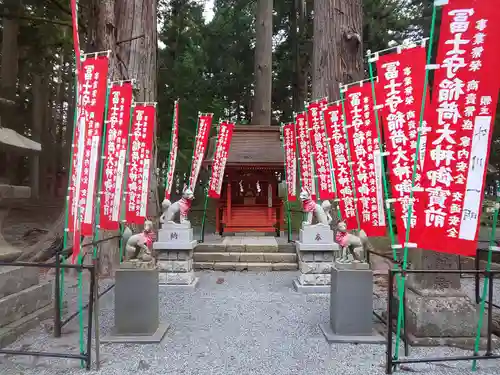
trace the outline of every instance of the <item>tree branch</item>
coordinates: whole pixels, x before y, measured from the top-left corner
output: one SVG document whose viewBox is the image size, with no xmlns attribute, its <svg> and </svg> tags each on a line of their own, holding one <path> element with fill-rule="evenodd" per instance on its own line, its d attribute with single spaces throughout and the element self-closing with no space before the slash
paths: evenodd
<svg viewBox="0 0 500 375">
<path fill-rule="evenodd" d="M 54 5 L 57 8 L 64 13 L 69 15 L 72 16 L 72 14 L 71 10 L 65 7 L 56 0 L 48 0 L 49 2 L 50 3 Z"/>
<path fill-rule="evenodd" d="M 32 21 L 49 23 L 59 25 L 70 27 L 73 25 L 69 22 L 54 20 L 38 17 L 20 15 L 16 15 L 5 13 L 0 13 L 0 18 L 15 19 L 19 19 Z"/>
<path fill-rule="evenodd" d="M 122 44 L 123 43 L 130 42 L 137 39 L 144 38 L 145 36 L 144 34 L 140 34 L 142 35 L 135 36 L 128 39 L 121 40 L 116 42 L 116 45 Z"/>
</svg>

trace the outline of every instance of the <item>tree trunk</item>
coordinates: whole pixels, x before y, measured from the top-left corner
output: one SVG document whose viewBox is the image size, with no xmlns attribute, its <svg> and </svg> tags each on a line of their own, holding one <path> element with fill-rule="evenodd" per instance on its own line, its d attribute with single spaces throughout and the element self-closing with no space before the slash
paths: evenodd
<svg viewBox="0 0 500 375">
<path fill-rule="evenodd" d="M 41 75 L 37 74 L 33 74 L 33 86 L 32 90 L 33 96 L 32 112 L 33 116 L 32 121 L 32 139 L 37 142 L 40 142 L 41 134 L 43 126 L 44 112 L 45 105 L 44 84 Z M 35 153 L 30 159 L 31 168 L 30 169 L 30 178 L 31 194 L 32 198 L 39 199 L 40 195 L 40 158 L 38 153 Z"/>
<path fill-rule="evenodd" d="M 327 96 L 330 101 L 339 100 L 339 83 L 345 84 L 363 79 L 364 75 L 363 66 L 362 35 L 362 0 L 332 0 L 328 1 L 314 1 L 314 37 L 312 98 L 317 99 Z"/>
<path fill-rule="evenodd" d="M 308 57 L 308 42 L 306 33 L 307 17 L 305 0 L 293 0 L 293 11 L 291 24 L 292 28 L 291 32 L 293 37 L 294 57 L 293 97 L 292 95 L 293 110 L 299 112 L 303 110 L 305 101 L 307 97 L 307 76 L 309 60 Z"/>
<path fill-rule="evenodd" d="M 256 35 L 255 58 L 255 91 L 253 109 L 252 124 L 259 125 L 271 125 L 271 119 L 272 85 L 272 43 L 273 29 L 272 25 L 273 9 L 273 0 L 258 0 L 256 20 Z"/>
</svg>

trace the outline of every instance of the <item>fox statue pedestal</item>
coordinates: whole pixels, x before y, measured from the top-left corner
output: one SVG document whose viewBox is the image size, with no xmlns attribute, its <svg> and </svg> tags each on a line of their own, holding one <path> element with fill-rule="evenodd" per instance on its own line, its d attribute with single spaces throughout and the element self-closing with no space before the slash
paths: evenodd
<svg viewBox="0 0 500 375">
<path fill-rule="evenodd" d="M 160 273 L 159 281 L 160 285 L 166 285 L 178 287 L 183 287 L 194 288 L 198 282 L 198 278 L 196 278 L 193 269 L 193 250 L 197 243 L 193 238 L 193 230 L 189 222 L 180 223 L 166 222 L 159 231 L 158 236 L 158 241 L 153 244 L 153 248 L 157 254 L 157 263 Z"/>
<path fill-rule="evenodd" d="M 294 280 L 293 285 L 296 291 L 302 293 L 328 293 L 330 290 L 331 278 L 330 273 L 333 265 L 334 257 L 334 252 L 339 252 L 339 246 L 334 241 L 334 235 L 329 225 L 319 223 L 314 225 L 303 223 L 302 228 L 299 235 L 299 239 L 296 243 L 296 249 L 299 260 L 299 268 L 301 273 L 298 279 Z"/>
</svg>

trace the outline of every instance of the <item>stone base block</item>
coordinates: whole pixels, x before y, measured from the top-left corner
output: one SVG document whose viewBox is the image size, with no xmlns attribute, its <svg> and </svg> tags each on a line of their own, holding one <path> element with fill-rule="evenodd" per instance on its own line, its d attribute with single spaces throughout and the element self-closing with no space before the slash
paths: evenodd
<svg viewBox="0 0 500 375">
<path fill-rule="evenodd" d="M 159 275 L 159 285 L 192 285 L 196 281 L 195 272 L 191 271 L 189 272 L 172 273 L 170 272 L 161 272 Z"/>
<path fill-rule="evenodd" d="M 333 263 L 331 262 L 299 262 L 299 268 L 302 274 L 330 274 Z"/>
<path fill-rule="evenodd" d="M 331 243 L 320 244 L 308 243 L 303 243 L 299 241 L 295 241 L 296 246 L 296 250 L 299 252 L 328 252 L 339 251 L 339 245 L 333 242 Z"/>
<path fill-rule="evenodd" d="M 313 225 L 302 225 L 302 229 L 300 229 L 299 236 L 299 241 L 303 243 L 320 244 L 329 244 L 334 242 L 334 235 L 329 225 L 319 224 Z"/>
<path fill-rule="evenodd" d="M 319 326 L 325 337 L 328 343 L 341 343 L 364 344 L 385 344 L 386 340 L 384 337 L 374 330 L 371 335 L 364 336 L 358 335 L 339 335 L 333 332 L 330 324 L 320 324 Z"/>
<path fill-rule="evenodd" d="M 163 339 L 170 326 L 169 324 L 160 324 L 157 330 L 153 334 L 149 335 L 126 335 L 112 334 L 104 337 L 99 340 L 103 343 L 117 343 L 124 344 L 122 343 L 145 344 L 153 344 L 160 343 Z"/>
<path fill-rule="evenodd" d="M 192 271 L 193 267 L 193 261 L 194 260 L 191 259 L 187 260 L 159 260 L 157 261 L 157 265 L 160 271 L 165 271 L 177 273 L 178 272 L 188 272 Z"/>
<path fill-rule="evenodd" d="M 306 285 L 300 284 L 299 280 L 293 280 L 293 288 L 296 292 L 304 294 L 323 294 L 327 296 L 331 289 L 330 285 Z"/>
<path fill-rule="evenodd" d="M 168 227 L 158 230 L 158 242 L 178 242 L 185 243 L 193 241 L 193 228 L 185 228 Z"/>
<path fill-rule="evenodd" d="M 334 255 L 333 251 L 332 251 L 309 252 L 309 251 L 307 252 L 300 253 L 300 260 L 304 262 L 333 262 L 334 260 Z"/>
<path fill-rule="evenodd" d="M 175 251 L 170 250 L 164 251 L 157 251 L 157 259 L 160 260 L 174 260 L 185 261 L 193 258 L 193 250 L 187 250 Z"/>
<path fill-rule="evenodd" d="M 193 250 L 196 246 L 198 242 L 194 240 L 190 242 L 180 242 L 176 241 L 162 242 L 154 242 L 153 245 L 153 249 L 158 251 L 165 250 Z"/>
<path fill-rule="evenodd" d="M 371 270 L 346 269 L 338 269 L 333 267 L 331 273 L 330 316 L 330 327 L 333 333 L 339 336 L 372 336 L 373 332 L 373 274 Z"/>
</svg>

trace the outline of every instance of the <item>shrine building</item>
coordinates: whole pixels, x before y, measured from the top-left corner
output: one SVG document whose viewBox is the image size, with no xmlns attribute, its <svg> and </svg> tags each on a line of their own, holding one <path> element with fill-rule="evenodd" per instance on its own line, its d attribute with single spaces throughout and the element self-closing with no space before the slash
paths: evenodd
<svg viewBox="0 0 500 375">
<path fill-rule="evenodd" d="M 284 179 L 284 157 L 280 137 L 280 128 L 276 126 L 258 126 L 235 126 L 225 170 L 225 174 L 220 198 L 217 203 L 215 218 L 216 222 L 216 232 L 220 233 L 257 232 L 274 232 L 278 234 L 285 229 L 284 201 L 279 197 L 279 175 Z M 212 137 L 209 142 L 207 156 L 203 163 L 206 168 L 210 167 L 213 159 L 216 142 L 216 137 Z"/>
</svg>

